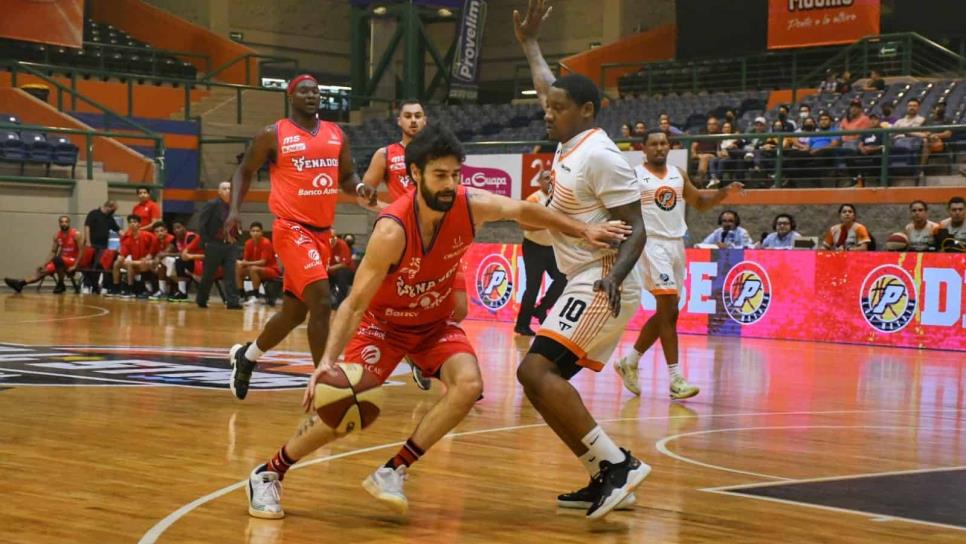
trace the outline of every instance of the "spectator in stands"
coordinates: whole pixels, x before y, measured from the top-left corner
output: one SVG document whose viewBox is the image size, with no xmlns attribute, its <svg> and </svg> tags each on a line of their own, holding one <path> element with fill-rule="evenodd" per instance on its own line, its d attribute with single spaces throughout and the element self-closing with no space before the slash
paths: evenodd
<svg viewBox="0 0 966 544">
<path fill-rule="evenodd" d="M 753 248 L 755 244 L 746 229 L 740 226 L 740 218 L 737 212 L 731 210 L 727 210 L 720 213 L 718 220 L 719 228 L 716 229 L 703 240 L 702 244 L 715 245 L 721 249 L 731 248 L 732 249 Z"/>
<path fill-rule="evenodd" d="M 635 122 L 633 136 L 632 148 L 635 150 L 643 150 L 643 141 L 647 131 L 647 124 L 642 120 L 638 120 L 640 121 Z"/>
<path fill-rule="evenodd" d="M 953 132 L 949 130 L 938 132 L 929 132 L 924 134 L 921 156 L 919 177 L 920 185 L 924 180 L 926 166 L 931 155 L 942 153 L 946 150 L 946 145 L 945 141 L 953 136 Z M 934 105 L 929 118 L 925 121 L 924 126 L 942 126 L 950 124 L 946 116 L 946 105 L 944 101 L 939 101 Z"/>
<path fill-rule="evenodd" d="M 756 135 L 768 132 L 767 121 L 765 117 L 760 116 L 755 119 L 748 138 L 744 140 L 743 170 L 752 174 L 756 174 L 762 171 L 762 160 L 764 148 L 768 143 L 768 139 Z M 777 146 L 777 139 L 774 144 Z"/>
<path fill-rule="evenodd" d="M 881 115 L 881 120 L 884 128 L 889 128 L 896 122 L 898 118 L 894 112 L 894 105 L 890 103 L 886 103 L 880 107 Z"/>
<path fill-rule="evenodd" d="M 252 289 L 246 293 L 245 305 L 252 305 L 258 302 L 259 290 L 263 281 L 271 281 L 277 279 L 280 273 L 274 249 L 272 243 L 264 234 L 263 224 L 259 222 L 252 222 L 249 228 L 250 239 L 245 242 L 242 260 L 236 262 L 236 284 L 244 293 L 244 281 L 247 276 L 251 281 Z"/>
<path fill-rule="evenodd" d="M 149 232 L 153 232 L 154 227 L 161 222 L 161 210 L 158 204 L 151 198 L 150 189 L 144 185 L 137 188 L 137 196 L 139 201 L 133 208 L 131 213 L 139 217 L 141 224 L 141 229 Z"/>
<path fill-rule="evenodd" d="M 818 90 L 819 94 L 827 93 L 832 94 L 837 92 L 838 85 L 837 74 L 831 70 L 826 70 L 825 79 L 820 84 Z"/>
<path fill-rule="evenodd" d="M 736 138 L 718 140 L 718 146 L 715 157 L 710 160 L 710 180 L 707 185 L 707 188 L 716 188 L 720 186 L 726 169 L 732 164 L 733 160 L 732 154 L 740 151 L 743 146 L 743 140 Z M 721 134 L 735 134 L 733 123 L 729 121 L 725 121 L 722 125 Z"/>
<path fill-rule="evenodd" d="M 839 122 L 839 129 L 844 131 L 857 130 L 863 130 L 868 128 L 872 128 L 872 123 L 869 117 L 864 114 L 861 100 L 854 98 L 850 103 L 846 116 Z M 842 143 L 842 148 L 857 151 L 860 139 L 860 135 L 844 135 L 841 137 Z"/>
<path fill-rule="evenodd" d="M 851 204 L 842 204 L 839 209 L 840 223 L 833 226 L 827 231 L 823 241 L 824 250 L 845 251 L 867 251 L 872 241 L 866 227 L 856 221 L 857 216 L 855 207 Z"/>
<path fill-rule="evenodd" d="M 843 72 L 841 77 L 837 79 L 836 84 L 835 92 L 839 94 L 849 93 L 852 88 L 852 77 L 850 72 L 847 70 Z"/>
<path fill-rule="evenodd" d="M 924 252 L 928 251 L 935 246 L 935 234 L 940 224 L 933 222 L 928 219 L 928 206 L 923 200 L 914 200 L 909 206 L 911 217 L 911 222 L 906 225 L 903 231 L 908 240 L 908 251 Z"/>
<path fill-rule="evenodd" d="M 856 175 L 852 178 L 856 187 L 864 187 L 866 178 L 878 176 L 881 170 L 881 157 L 883 145 L 883 133 L 873 133 L 860 136 L 858 144 L 858 155 L 851 160 L 851 166 Z M 879 128 L 881 124 L 880 116 L 873 112 L 869 117 L 870 128 Z"/>
<path fill-rule="evenodd" d="M 119 257 L 114 263 L 113 270 L 113 285 L 108 291 L 107 296 L 119 296 L 123 298 L 134 298 L 135 282 L 138 275 L 152 271 L 154 266 L 153 256 L 157 252 L 156 245 L 156 239 L 153 233 L 141 228 L 141 220 L 139 216 L 132 214 L 127 217 L 128 228 L 122 236 Z M 122 285 L 120 281 L 122 271 L 126 272 L 126 282 Z"/>
<path fill-rule="evenodd" d="M 100 293 L 100 277 L 102 273 L 101 259 L 103 252 L 107 250 L 111 231 L 120 234 L 121 230 L 114 216 L 118 205 L 112 200 L 108 200 L 98 208 L 91 210 L 86 216 L 84 226 L 84 238 L 87 244 L 95 249 L 94 259 L 91 267 L 96 271 L 85 272 L 84 283 L 91 288 L 91 293 Z"/>
<path fill-rule="evenodd" d="M 156 226 L 154 230 L 157 250 L 154 260 L 154 274 L 157 285 L 155 290 L 148 298 L 154 301 L 159 301 L 167 298 L 168 286 L 165 261 L 168 259 L 173 259 L 177 252 L 174 235 L 169 233 L 165 224 L 161 223 Z"/>
<path fill-rule="evenodd" d="M 886 87 L 886 83 L 877 70 L 872 69 L 864 86 L 861 90 L 865 92 L 884 91 Z"/>
<path fill-rule="evenodd" d="M 761 243 L 761 249 L 792 249 L 794 246 L 794 241 L 803 236 L 796 231 L 797 225 L 792 215 L 785 213 L 781 213 L 776 216 L 773 221 L 773 232 L 767 235 Z"/>
<path fill-rule="evenodd" d="M 966 199 L 959 196 L 955 196 L 950 199 L 947 206 L 950 216 L 939 223 L 934 235 L 938 251 L 955 252 L 962 252 L 966 251 Z"/>
<path fill-rule="evenodd" d="M 350 250 L 345 241 L 338 237 L 332 228 L 330 241 L 331 251 L 327 269 L 332 293 L 332 307 L 337 309 L 341 303 L 348 295 L 354 279 L 353 261 Z"/>
<path fill-rule="evenodd" d="M 172 224 L 174 238 L 175 254 L 162 259 L 170 289 L 171 294 L 168 298 L 168 302 L 187 302 L 187 281 L 193 271 L 194 261 L 187 258 L 189 255 L 187 250 L 196 239 L 200 248 L 200 238 L 198 234 L 187 230 L 185 223 L 180 220 L 175 220 Z M 199 255 L 199 259 L 203 259 L 203 255 Z"/>
<path fill-rule="evenodd" d="M 632 149 L 633 137 L 632 128 L 629 123 L 623 123 L 621 126 L 621 132 L 620 139 L 625 140 L 631 140 L 627 141 L 621 142 L 617 144 L 620 150 L 625 151 Z"/>
<path fill-rule="evenodd" d="M 232 182 L 224 181 L 219 184 L 217 197 L 206 203 L 200 212 L 199 231 L 204 248 L 204 264 L 202 277 L 199 284 L 196 302 L 200 308 L 206 308 L 211 288 L 219 269 L 223 271 L 225 303 L 228 309 L 242 309 L 235 283 L 236 275 L 235 269 L 239 251 L 236 243 L 238 232 L 226 233 L 224 226 L 228 214 Z"/>
<path fill-rule="evenodd" d="M 789 115 L 789 110 L 787 105 L 782 104 L 778 106 L 777 113 L 777 118 L 782 122 L 783 132 L 793 132 L 798 129 L 798 125 Z"/>
<path fill-rule="evenodd" d="M 920 101 L 915 98 L 911 98 L 907 103 L 905 116 L 895 121 L 892 125 L 895 128 L 916 128 L 922 126 L 925 120 L 919 113 Z M 923 140 L 929 133 L 916 132 L 918 133 L 897 133 L 893 134 L 894 142 L 894 147 L 898 150 L 902 150 L 911 153 L 918 153 L 922 146 Z"/>
<path fill-rule="evenodd" d="M 798 122 L 803 123 L 805 119 L 812 117 L 812 111 L 810 105 L 802 103 L 799 107 L 799 118 Z"/>
<path fill-rule="evenodd" d="M 666 133 L 667 137 L 675 136 L 679 136 L 683 135 L 683 131 L 682 131 L 673 125 L 672 126 L 669 114 L 665 112 L 661 112 L 659 116 L 659 128 Z"/>
<path fill-rule="evenodd" d="M 831 115 L 824 111 L 819 114 L 818 126 L 814 136 L 808 137 L 808 151 L 812 158 L 808 165 L 816 177 L 822 177 L 827 169 L 831 168 L 834 160 L 838 157 L 842 142 L 840 137 L 829 133 L 834 130 Z"/>
<path fill-rule="evenodd" d="M 693 161 L 697 161 L 697 178 L 698 180 L 707 182 L 707 178 L 710 161 L 716 157 L 718 146 L 718 140 L 698 140 L 691 143 L 691 156 Z M 721 133 L 718 119 L 713 116 L 708 116 L 706 123 L 706 129 L 705 134 L 712 135 Z"/>
<path fill-rule="evenodd" d="M 57 282 L 53 292 L 58 295 L 66 291 L 64 280 L 67 275 L 73 276 L 79 260 L 81 250 L 84 245 L 84 239 L 77 229 L 70 226 L 70 218 L 65 215 L 58 218 L 58 230 L 54 237 L 50 252 L 43 266 L 38 267 L 34 275 L 22 279 L 4 278 L 5 284 L 18 293 L 27 285 L 40 281 L 46 277 L 56 275 Z"/>
</svg>

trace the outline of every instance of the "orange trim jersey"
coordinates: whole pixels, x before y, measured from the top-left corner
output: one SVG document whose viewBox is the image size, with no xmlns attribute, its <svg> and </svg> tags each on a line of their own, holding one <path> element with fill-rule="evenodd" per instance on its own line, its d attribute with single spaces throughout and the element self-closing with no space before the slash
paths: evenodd
<svg viewBox="0 0 966 544">
<path fill-rule="evenodd" d="M 398 142 L 386 146 L 385 150 L 386 156 L 385 180 L 389 194 L 390 200 L 394 201 L 398 199 L 414 188 L 413 182 L 408 174 L 405 162 L 405 146 Z"/>
<path fill-rule="evenodd" d="M 461 268 L 460 259 L 470 246 L 475 236 L 475 229 L 466 189 L 460 185 L 457 190 L 452 208 L 445 214 L 436 233 L 428 245 L 424 247 L 417 215 L 418 204 L 415 191 L 411 191 L 382 211 L 377 220 L 396 221 L 405 231 L 405 247 L 398 263 L 392 268 L 367 309 L 367 319 L 373 319 L 402 327 L 421 327 L 449 319 L 454 309 L 453 291 L 456 277 Z"/>
<path fill-rule="evenodd" d="M 641 185 L 641 194 L 642 212 L 648 235 L 656 235 L 668 238 L 683 238 L 687 230 L 685 218 L 684 179 L 677 167 L 670 165 L 666 166 L 666 176 L 662 178 L 650 171 L 643 165 L 637 165 L 634 170 Z"/>
<path fill-rule="evenodd" d="M 59 256 L 63 258 L 68 258 L 75 259 L 79 254 L 79 247 L 76 238 L 78 232 L 76 228 L 71 227 L 66 232 L 58 230 L 54 238 L 59 248 Z"/>
<path fill-rule="evenodd" d="M 288 119 L 276 121 L 277 143 L 278 150 L 275 160 L 269 167 L 271 186 L 268 203 L 271 212 L 278 218 L 319 228 L 329 227 L 333 224 L 339 192 L 339 159 L 345 138 L 341 129 L 334 123 L 319 121 L 314 132 L 306 131 Z"/>
</svg>

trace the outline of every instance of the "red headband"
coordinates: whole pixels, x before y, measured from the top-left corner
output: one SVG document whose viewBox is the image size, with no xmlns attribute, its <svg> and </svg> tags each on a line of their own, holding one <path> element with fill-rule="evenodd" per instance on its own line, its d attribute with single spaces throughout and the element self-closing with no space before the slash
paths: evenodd
<svg viewBox="0 0 966 544">
<path fill-rule="evenodd" d="M 303 81 L 310 81 L 314 82 L 317 87 L 319 82 L 311 75 L 307 74 L 303 74 L 296 77 L 289 82 L 287 89 L 287 94 L 293 94 L 298 85 Z"/>
</svg>

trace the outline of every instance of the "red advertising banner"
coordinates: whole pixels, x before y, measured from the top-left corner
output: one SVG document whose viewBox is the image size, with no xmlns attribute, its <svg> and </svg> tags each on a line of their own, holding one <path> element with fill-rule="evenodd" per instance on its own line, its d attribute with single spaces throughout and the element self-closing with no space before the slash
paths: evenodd
<svg viewBox="0 0 966 544">
<path fill-rule="evenodd" d="M 686 333 L 868 344 L 966 351 L 966 260 L 961 255 L 876 252 L 860 253 L 748 250 L 707 250 L 689 249 L 686 281 L 680 304 L 679 330 Z M 513 244 L 475 244 L 464 258 L 470 302 L 469 318 L 513 322 L 516 317 L 526 280 L 520 246 Z M 643 292 L 640 308 L 627 328 L 639 330 L 654 311 L 655 302 L 650 293 Z"/>
<path fill-rule="evenodd" d="M 866 36 L 878 35 L 880 30 L 880 0 L 769 0 L 768 49 L 775 49 L 838 44 L 854 42 Z"/>
<path fill-rule="evenodd" d="M 37 42 L 78 48 L 82 47 L 83 25 L 83 0 L 4 0 L 2 14 L 0 18 L 0 37 L 4 38 Z"/>
<path fill-rule="evenodd" d="M 521 199 L 525 199 L 531 194 L 539 190 L 539 173 L 544 170 L 549 171 L 553 162 L 554 153 L 527 153 L 522 155 Z"/>
</svg>

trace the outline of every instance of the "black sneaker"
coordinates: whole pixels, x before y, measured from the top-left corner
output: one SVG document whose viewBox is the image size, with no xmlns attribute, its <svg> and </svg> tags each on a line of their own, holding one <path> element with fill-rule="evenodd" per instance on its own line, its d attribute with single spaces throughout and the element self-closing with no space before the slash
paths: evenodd
<svg viewBox="0 0 966 544">
<path fill-rule="evenodd" d="M 188 302 L 188 295 L 180 291 L 176 293 L 169 296 L 168 299 L 169 302 Z"/>
<path fill-rule="evenodd" d="M 410 366 L 413 380 L 420 389 L 426 391 L 430 390 L 432 384 L 431 379 L 424 376 L 420 368 L 413 363 L 412 360 L 406 357 L 406 361 Z"/>
<path fill-rule="evenodd" d="M 577 509 L 586 510 L 590 508 L 599 495 L 602 480 L 592 478 L 587 486 L 581 489 L 568 493 L 558 495 L 557 500 L 557 505 L 562 508 Z M 630 493 L 619 503 L 615 510 L 631 510 L 636 502 L 636 497 L 634 493 Z"/>
<path fill-rule="evenodd" d="M 66 287 L 64 283 L 62 282 L 58 282 L 53 290 L 53 294 L 62 294 L 66 292 Z"/>
<path fill-rule="evenodd" d="M 232 393 L 238 400 L 244 400 L 247 394 L 252 373 L 256 366 L 256 363 L 249 360 L 244 355 L 251 344 L 251 341 L 244 344 L 235 344 L 231 349 L 229 353 L 229 361 L 232 367 L 231 380 L 229 385 Z"/>
<path fill-rule="evenodd" d="M 26 286 L 26 282 L 23 280 L 17 280 L 10 278 L 5 278 L 4 280 L 7 286 L 14 290 L 16 293 L 20 293 L 25 286 Z"/>
<path fill-rule="evenodd" d="M 595 520 L 604 517 L 626 498 L 644 479 L 651 472 L 651 467 L 632 456 L 629 451 L 621 449 L 625 456 L 624 461 L 614 464 L 606 460 L 600 462 L 601 472 L 594 479 L 600 481 L 595 485 L 599 486 L 598 495 L 586 512 L 587 518 Z"/>
</svg>

